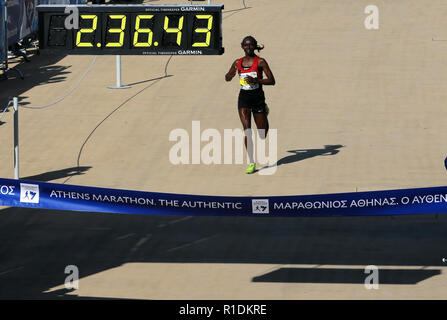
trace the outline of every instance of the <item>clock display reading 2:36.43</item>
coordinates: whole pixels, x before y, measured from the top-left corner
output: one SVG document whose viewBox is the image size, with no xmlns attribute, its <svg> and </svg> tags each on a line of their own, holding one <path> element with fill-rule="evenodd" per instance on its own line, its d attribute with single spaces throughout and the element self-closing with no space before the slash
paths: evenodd
<svg viewBox="0 0 447 320">
<path fill-rule="evenodd" d="M 133 54 L 137 55 L 146 54 L 222 54 L 222 11 L 223 5 L 204 5 L 200 6 L 182 5 L 175 6 L 133 5 L 125 5 L 77 6 L 79 13 L 79 27 L 75 29 L 67 29 L 65 24 L 68 14 L 64 14 L 65 6 L 44 6 L 38 6 L 39 15 L 40 51 L 65 51 L 70 54 Z"/>
</svg>

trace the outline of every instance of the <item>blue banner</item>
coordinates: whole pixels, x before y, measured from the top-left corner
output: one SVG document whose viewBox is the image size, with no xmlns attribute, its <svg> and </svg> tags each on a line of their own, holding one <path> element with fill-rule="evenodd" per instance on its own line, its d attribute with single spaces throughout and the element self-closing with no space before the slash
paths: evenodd
<svg viewBox="0 0 447 320">
<path fill-rule="evenodd" d="M 87 4 L 87 0 L 40 0 L 39 3 L 40 4 L 44 5 L 45 4 L 54 4 L 58 5 L 69 4 Z"/>
<path fill-rule="evenodd" d="M 38 19 L 37 4 L 86 4 L 88 0 L 8 0 L 7 13 L 7 47 L 13 45 L 28 36 L 37 33 L 38 29 Z M 2 55 L 2 53 L 5 49 L 4 40 L 0 45 L 0 61 L 3 61 L 7 54 Z M 0 0 L 1 10 L 4 10 L 5 4 L 5 0 Z M 0 31 L 0 37 L 5 35 L 2 24 Z"/>
<path fill-rule="evenodd" d="M 5 4 L 4 0 L 0 0 L 0 63 L 1 63 L 6 60 L 6 57 L 7 51 L 5 47 L 6 36 L 5 31 L 5 23 L 4 14 Z"/>
<path fill-rule="evenodd" d="M 38 0 L 8 0 L 7 7 L 7 33 L 8 47 L 18 42 L 29 35 L 38 31 L 38 19 L 37 8 Z"/>
<path fill-rule="evenodd" d="M 130 214 L 169 215 L 202 216 L 247 216 L 292 217 L 343 216 L 425 214 L 447 213 L 447 187 L 437 187 L 364 192 L 312 195 L 292 196 L 246 197 L 211 196 L 146 192 L 48 183 L 0 178 L 0 206 L 8 206 L 62 210 Z"/>
</svg>

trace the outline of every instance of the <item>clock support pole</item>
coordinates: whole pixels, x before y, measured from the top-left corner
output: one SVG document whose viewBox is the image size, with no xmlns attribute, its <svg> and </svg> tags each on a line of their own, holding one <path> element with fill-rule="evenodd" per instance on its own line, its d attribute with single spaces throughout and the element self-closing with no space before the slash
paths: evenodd
<svg viewBox="0 0 447 320">
<path fill-rule="evenodd" d="M 117 72 L 116 86 L 110 86 L 107 88 L 116 89 L 126 89 L 132 87 L 130 86 L 123 86 L 121 83 L 121 55 L 116 55 L 116 74 Z"/>
</svg>

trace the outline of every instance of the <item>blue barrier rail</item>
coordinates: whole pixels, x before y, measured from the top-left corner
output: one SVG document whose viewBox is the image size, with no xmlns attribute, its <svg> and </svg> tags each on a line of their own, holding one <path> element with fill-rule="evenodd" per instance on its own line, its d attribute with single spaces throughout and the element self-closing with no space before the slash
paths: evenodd
<svg viewBox="0 0 447 320">
<path fill-rule="evenodd" d="M 4 0 L 0 0 L 0 63 L 1 63 L 6 60 L 7 51 L 6 44 L 5 22 L 4 14 L 5 12 L 5 2 Z"/>
<path fill-rule="evenodd" d="M 59 5 L 64 4 L 86 4 L 87 2 L 87 0 L 40 0 L 39 3 L 40 4 L 55 4 Z"/>
<path fill-rule="evenodd" d="M 7 39 L 8 47 L 18 42 L 28 36 L 38 31 L 38 17 L 37 10 L 38 0 L 8 0 L 7 9 Z"/>
<path fill-rule="evenodd" d="M 253 216 L 276 217 L 360 216 L 381 215 L 430 214 L 447 213 L 447 187 L 438 187 L 362 192 L 315 195 L 254 197 L 232 197 L 161 193 L 90 187 L 0 178 L 0 206 L 6 206 L 78 211 L 129 214 L 204 216 Z"/>
<path fill-rule="evenodd" d="M 42 4 L 86 4 L 88 0 L 8 0 L 7 13 L 7 20 L 6 29 L 2 22 L 0 29 L 0 62 L 3 62 L 6 58 L 8 47 L 17 43 L 21 40 L 33 34 L 37 33 L 38 29 L 38 18 L 37 5 Z M 4 20 L 5 0 L 0 0 L 1 19 Z M 5 46 L 5 37 L 7 37 L 7 43 Z"/>
</svg>

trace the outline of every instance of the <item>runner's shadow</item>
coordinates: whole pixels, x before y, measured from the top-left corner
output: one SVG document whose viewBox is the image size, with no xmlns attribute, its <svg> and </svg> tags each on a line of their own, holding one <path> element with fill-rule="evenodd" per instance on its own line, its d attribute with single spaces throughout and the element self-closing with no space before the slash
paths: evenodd
<svg viewBox="0 0 447 320">
<path fill-rule="evenodd" d="M 342 145 L 325 145 L 323 149 L 306 149 L 292 150 L 286 151 L 293 154 L 285 157 L 284 157 L 276 162 L 275 164 L 263 167 L 255 171 L 256 172 L 277 166 L 284 165 L 282 164 L 287 164 L 300 161 L 317 156 L 321 156 L 334 155 L 338 153 L 340 148 L 345 147 Z"/>
<path fill-rule="evenodd" d="M 44 173 L 32 176 L 24 177 L 20 179 L 27 180 L 45 182 L 73 176 L 77 175 L 81 175 L 83 174 L 91 168 L 91 166 L 82 166 L 78 167 L 73 167 Z"/>
<path fill-rule="evenodd" d="M 311 149 L 289 150 L 288 152 L 293 154 L 288 156 L 287 156 L 277 161 L 276 165 L 278 166 L 295 162 L 310 158 L 317 156 L 321 156 L 334 155 L 340 151 L 336 150 L 345 146 L 342 145 L 325 145 L 323 149 Z"/>
</svg>

